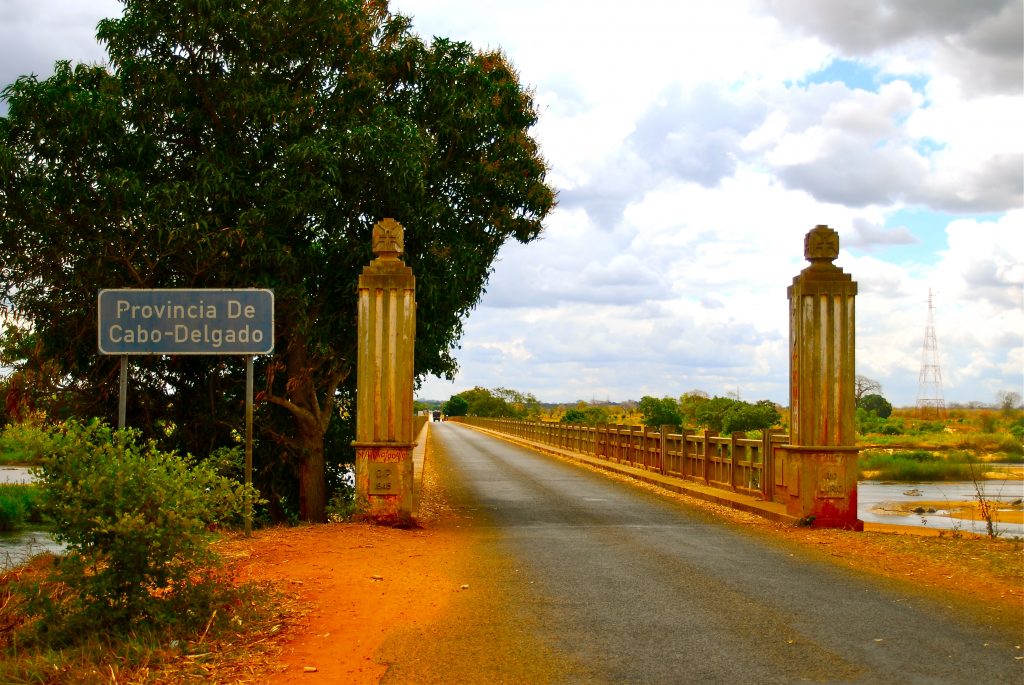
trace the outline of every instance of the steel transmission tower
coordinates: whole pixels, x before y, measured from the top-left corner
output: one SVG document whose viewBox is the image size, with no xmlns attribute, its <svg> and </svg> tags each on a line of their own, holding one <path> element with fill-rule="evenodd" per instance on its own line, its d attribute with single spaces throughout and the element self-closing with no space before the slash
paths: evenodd
<svg viewBox="0 0 1024 685">
<path fill-rule="evenodd" d="M 919 386 L 917 402 L 918 413 L 923 418 L 940 418 L 945 416 L 945 406 L 942 387 L 941 372 L 939 363 L 937 339 L 934 324 L 933 292 L 929 289 L 927 322 L 925 330 L 922 354 L 922 363 L 919 375 Z"/>
</svg>

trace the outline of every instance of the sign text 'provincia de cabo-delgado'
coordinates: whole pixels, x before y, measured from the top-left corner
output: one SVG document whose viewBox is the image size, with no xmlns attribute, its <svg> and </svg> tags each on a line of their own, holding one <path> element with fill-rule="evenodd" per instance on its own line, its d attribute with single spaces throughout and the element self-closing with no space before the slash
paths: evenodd
<svg viewBox="0 0 1024 685">
<path fill-rule="evenodd" d="M 114 355 L 208 354 L 241 355 L 271 354 L 274 346 L 274 300 L 272 291 L 264 289 L 111 289 L 98 291 L 98 347 L 101 354 Z"/>
</svg>

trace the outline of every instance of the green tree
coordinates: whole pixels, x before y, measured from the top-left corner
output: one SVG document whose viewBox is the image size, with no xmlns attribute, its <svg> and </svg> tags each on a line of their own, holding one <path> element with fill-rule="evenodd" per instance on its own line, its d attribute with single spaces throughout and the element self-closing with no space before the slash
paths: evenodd
<svg viewBox="0 0 1024 685">
<path fill-rule="evenodd" d="M 754 430 L 767 430 L 778 424 L 782 418 L 774 403 L 768 400 L 762 400 L 753 404 L 741 401 L 737 401 L 724 413 L 721 430 L 725 433 L 742 432 Z"/>
<path fill-rule="evenodd" d="M 602 406 L 593 406 L 581 401 L 573 408 L 567 409 L 559 421 L 562 423 L 593 426 L 601 424 L 606 424 L 610 422 L 610 416 L 608 410 Z"/>
<path fill-rule="evenodd" d="M 498 388 L 493 391 L 494 396 L 499 398 L 505 402 L 509 409 L 510 417 L 522 420 L 537 420 L 540 418 L 541 408 L 539 400 L 532 394 L 505 388 Z"/>
<path fill-rule="evenodd" d="M 774 403 L 768 400 L 762 400 L 752 404 L 744 401 L 726 397 L 715 397 L 700 404 L 696 411 L 697 423 L 717 432 L 728 433 L 753 430 L 766 430 L 778 424 L 781 417 Z"/>
<path fill-rule="evenodd" d="M 867 411 L 883 419 L 887 419 L 891 415 L 893 408 L 891 404 L 882 396 L 878 394 L 869 394 L 864 396 L 856 403 L 856 407 Z"/>
<path fill-rule="evenodd" d="M 529 243 L 555 202 L 537 146 L 528 131 L 536 121 L 534 102 L 502 54 L 438 38 L 428 45 L 411 31 L 409 19 L 390 12 L 386 0 L 266 0 L 255 4 L 226 0 L 125 0 L 123 17 L 101 21 L 97 34 L 109 55 L 110 67 L 58 63 L 50 78 L 22 77 L 3 91 L 9 112 L 0 125 L 0 300 L 31 326 L 38 340 L 36 363 L 53 363 L 79 415 L 115 416 L 117 360 L 97 356 L 94 302 L 99 288 L 263 287 L 275 290 L 276 344 L 274 356 L 258 360 L 265 386 L 259 395 L 262 460 L 295 471 L 301 517 L 323 521 L 327 501 L 324 445 L 334 416 L 351 421 L 356 359 L 355 294 L 359 271 L 371 260 L 371 225 L 390 216 L 406 226 L 404 258 L 417 277 L 416 374 L 453 375 L 457 365 L 450 351 L 462 333 L 462 321 L 478 300 L 500 247 L 510 238 Z M 242 362 L 234 358 L 141 358 L 133 369 L 129 422 L 195 454 L 229 442 L 241 422 Z M 342 462 L 352 462 L 346 429 L 330 452 Z"/>
<path fill-rule="evenodd" d="M 708 394 L 701 390 L 692 390 L 682 395 L 679 399 L 680 413 L 685 425 L 694 425 L 698 423 L 697 414 L 700 406 L 709 400 Z"/>
<path fill-rule="evenodd" d="M 697 424 L 717 432 L 723 431 L 726 413 L 733 407 L 737 400 L 725 397 L 720 397 L 716 396 L 700 404 L 696 411 Z"/>
<path fill-rule="evenodd" d="M 492 390 L 477 386 L 470 390 L 459 393 L 458 397 L 462 398 L 467 404 L 466 414 L 472 416 L 502 418 L 511 418 L 525 420 L 535 420 L 539 417 L 541 408 L 538 399 L 531 394 L 505 388 L 499 388 Z"/>
<path fill-rule="evenodd" d="M 675 399 L 668 397 L 660 399 L 650 396 L 645 396 L 640 399 L 639 408 L 644 426 L 655 428 L 659 428 L 664 425 L 681 426 L 682 420 L 678 404 Z"/>
<path fill-rule="evenodd" d="M 443 411 L 444 415 L 451 417 L 462 416 L 466 416 L 468 409 L 468 403 L 465 398 L 459 395 L 453 395 L 448 401 L 444 403 L 442 411 Z"/>
</svg>

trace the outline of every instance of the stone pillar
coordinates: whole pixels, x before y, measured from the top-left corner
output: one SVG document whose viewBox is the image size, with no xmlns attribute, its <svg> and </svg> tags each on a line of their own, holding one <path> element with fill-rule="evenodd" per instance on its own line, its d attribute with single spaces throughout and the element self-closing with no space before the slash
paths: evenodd
<svg viewBox="0 0 1024 685">
<path fill-rule="evenodd" d="M 790 309 L 790 444 L 782 447 L 786 471 L 784 475 L 789 513 L 815 526 L 863 529 L 863 523 L 857 519 L 857 453 L 855 430 L 855 300 L 857 285 L 848 274 L 832 263 L 839 255 L 839 239 L 837 231 L 820 224 L 810 231 L 805 238 L 805 256 L 812 264 L 797 275 L 788 290 Z"/>
<path fill-rule="evenodd" d="M 404 248 L 403 227 L 392 219 L 384 219 L 373 227 L 373 251 L 376 257 L 362 272 L 358 285 L 358 339 L 356 425 L 356 497 L 363 514 L 368 519 L 384 525 L 405 525 L 411 522 L 413 511 L 413 377 L 416 308 L 415 297 L 415 279 L 411 270 L 398 257 Z"/>
</svg>

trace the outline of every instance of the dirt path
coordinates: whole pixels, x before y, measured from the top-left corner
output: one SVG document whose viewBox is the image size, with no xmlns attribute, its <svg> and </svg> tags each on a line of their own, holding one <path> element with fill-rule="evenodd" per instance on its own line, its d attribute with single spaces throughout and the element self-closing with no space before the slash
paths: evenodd
<svg viewBox="0 0 1024 685">
<path fill-rule="evenodd" d="M 339 524 L 258 531 L 251 539 L 237 538 L 221 544 L 239 579 L 268 581 L 282 593 L 288 616 L 276 638 L 279 653 L 268 662 L 263 682 L 283 684 L 451 683 L 448 664 L 471 664 L 472 681 L 460 676 L 460 683 L 542 683 L 571 680 L 590 682 L 585 666 L 570 661 L 537 640 L 538 627 L 543 621 L 543 602 L 515 568 L 494 533 L 429 436 L 419 529 L 399 530 L 360 524 Z M 726 520 L 775 538 L 795 551 L 887 578 L 905 590 L 941 596 L 982 620 L 1024 626 L 1024 558 L 1021 544 L 966 538 L 959 539 L 792 528 L 674 494 L 701 508 L 713 509 Z"/>
<path fill-rule="evenodd" d="M 419 529 L 403 530 L 360 524 L 335 524 L 259 531 L 250 539 L 238 538 L 224 543 L 221 551 L 230 561 L 239 580 L 269 581 L 284 595 L 287 611 L 293 614 L 281 631 L 277 662 L 269 666 L 265 682 L 277 685 L 324 683 L 355 685 L 385 683 L 449 683 L 448 664 L 473 663 L 473 681 L 460 677 L 459 683 L 544 683 L 581 670 L 537 641 L 528 584 L 518 574 L 446 466 L 443 454 L 428 442 L 428 451 L 433 455 L 425 469 Z"/>
</svg>

